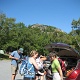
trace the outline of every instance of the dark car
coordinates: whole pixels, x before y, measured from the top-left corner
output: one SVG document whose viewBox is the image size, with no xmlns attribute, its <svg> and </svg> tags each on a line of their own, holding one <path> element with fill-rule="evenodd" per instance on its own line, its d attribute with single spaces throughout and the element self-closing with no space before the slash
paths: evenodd
<svg viewBox="0 0 80 80">
<path fill-rule="evenodd" d="M 65 71 L 65 74 L 64 74 L 64 80 L 80 80 L 80 74 L 79 74 L 80 73 L 80 71 L 78 67 L 80 67 L 80 66 L 78 66 L 80 61 L 79 58 L 80 58 L 79 52 L 75 50 L 75 49 L 70 46 L 70 45 L 64 43 L 52 43 L 45 46 L 45 49 L 47 49 L 49 52 L 56 51 L 58 54 L 57 54 L 60 57 L 60 59 L 62 59 L 62 60 L 67 62 L 67 66 Z M 47 69 L 46 80 L 52 80 L 52 74 L 50 74 L 48 72 L 49 71 L 49 68 Z M 77 61 L 78 61 L 78 64 Z M 79 60 L 79 61 L 78 60 Z M 50 65 L 50 64 L 49 64 Z M 76 65 L 77 65 L 77 66 Z M 74 71 L 74 72 L 73 71 Z M 77 73 L 76 73 L 77 72 Z M 71 75 L 72 74 L 72 75 Z M 78 75 L 79 74 L 79 75 Z M 72 78 L 72 79 L 71 78 Z M 73 78 L 74 78 L 74 79 Z"/>
</svg>

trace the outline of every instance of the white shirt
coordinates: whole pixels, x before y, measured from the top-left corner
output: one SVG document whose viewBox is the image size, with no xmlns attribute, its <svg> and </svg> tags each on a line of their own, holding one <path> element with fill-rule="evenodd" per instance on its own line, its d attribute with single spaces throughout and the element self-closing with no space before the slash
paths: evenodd
<svg viewBox="0 0 80 80">
<path fill-rule="evenodd" d="M 36 61 L 40 69 L 43 68 L 43 61 L 40 60 L 40 57 L 36 59 Z"/>
</svg>

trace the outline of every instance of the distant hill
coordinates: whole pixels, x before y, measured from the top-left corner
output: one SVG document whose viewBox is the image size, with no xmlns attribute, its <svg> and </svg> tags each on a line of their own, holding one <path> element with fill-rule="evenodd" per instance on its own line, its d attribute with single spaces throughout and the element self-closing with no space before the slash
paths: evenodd
<svg viewBox="0 0 80 80">
<path fill-rule="evenodd" d="M 34 28 L 38 28 L 42 31 L 46 31 L 50 32 L 48 31 L 52 32 L 50 31 L 56 31 L 54 30 L 62 32 L 66 33 L 60 29 L 53 26 L 46 25 L 40 24 L 32 24 L 34 25 L 29 25 L 29 27 Z"/>
</svg>

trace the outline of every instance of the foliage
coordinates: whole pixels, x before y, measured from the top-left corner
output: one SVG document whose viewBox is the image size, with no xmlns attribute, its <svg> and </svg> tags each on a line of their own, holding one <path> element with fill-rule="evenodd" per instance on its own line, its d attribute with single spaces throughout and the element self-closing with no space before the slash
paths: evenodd
<svg viewBox="0 0 80 80">
<path fill-rule="evenodd" d="M 0 54 L 0 60 L 9 59 L 9 55 L 4 54 Z"/>
<path fill-rule="evenodd" d="M 44 49 L 44 45 L 45 46 L 50 43 L 55 42 L 60 42 L 69 44 L 78 49 L 80 48 L 75 46 L 77 46 L 77 44 L 74 36 L 72 36 L 72 32 L 69 34 L 68 34 L 64 32 L 59 29 L 56 28 L 56 27 L 45 25 L 36 24 L 25 26 L 25 24 L 20 22 L 18 23 L 16 23 L 16 19 L 12 18 L 7 18 L 5 14 L 0 14 L 0 49 L 6 50 L 9 46 L 11 46 L 17 49 L 18 47 L 19 46 L 24 48 L 24 52 L 26 55 L 29 54 L 30 51 L 34 49 L 38 51 L 41 54 L 47 55 L 48 53 L 48 51 Z M 78 21 L 74 20 L 72 22 L 72 27 L 74 27 L 78 24 L 76 23 L 80 23 L 80 18 Z M 76 37 L 78 41 L 80 40 L 79 35 L 80 37 L 80 31 L 77 30 L 78 36 L 76 36 Z"/>
<path fill-rule="evenodd" d="M 80 18 L 77 20 L 73 20 L 72 23 L 72 32 L 69 34 L 73 35 L 74 39 L 73 41 L 72 39 L 72 42 L 77 50 L 80 52 L 80 36 L 79 38 L 80 34 Z"/>
</svg>

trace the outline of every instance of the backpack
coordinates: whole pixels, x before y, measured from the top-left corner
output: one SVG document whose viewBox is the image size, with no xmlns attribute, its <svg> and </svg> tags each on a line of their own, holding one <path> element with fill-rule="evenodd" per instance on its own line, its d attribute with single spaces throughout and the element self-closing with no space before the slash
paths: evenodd
<svg viewBox="0 0 80 80">
<path fill-rule="evenodd" d="M 58 58 L 58 60 L 60 64 L 60 65 L 62 69 L 62 59 Z"/>
<path fill-rule="evenodd" d="M 22 60 L 19 70 L 19 73 L 21 76 L 25 74 L 27 69 L 28 57 L 26 59 Z"/>
<path fill-rule="evenodd" d="M 62 71 L 65 71 L 67 66 L 66 62 L 59 58 L 58 59 L 58 60 L 60 64 Z"/>
<path fill-rule="evenodd" d="M 34 68 L 32 64 L 30 65 L 29 61 L 29 57 L 26 58 L 26 59 L 22 61 L 19 71 L 19 72 L 21 76 L 25 76 L 29 78 L 34 78 L 35 76 L 35 71 L 32 69 Z M 29 67 L 28 68 L 28 66 L 29 66 Z"/>
</svg>

